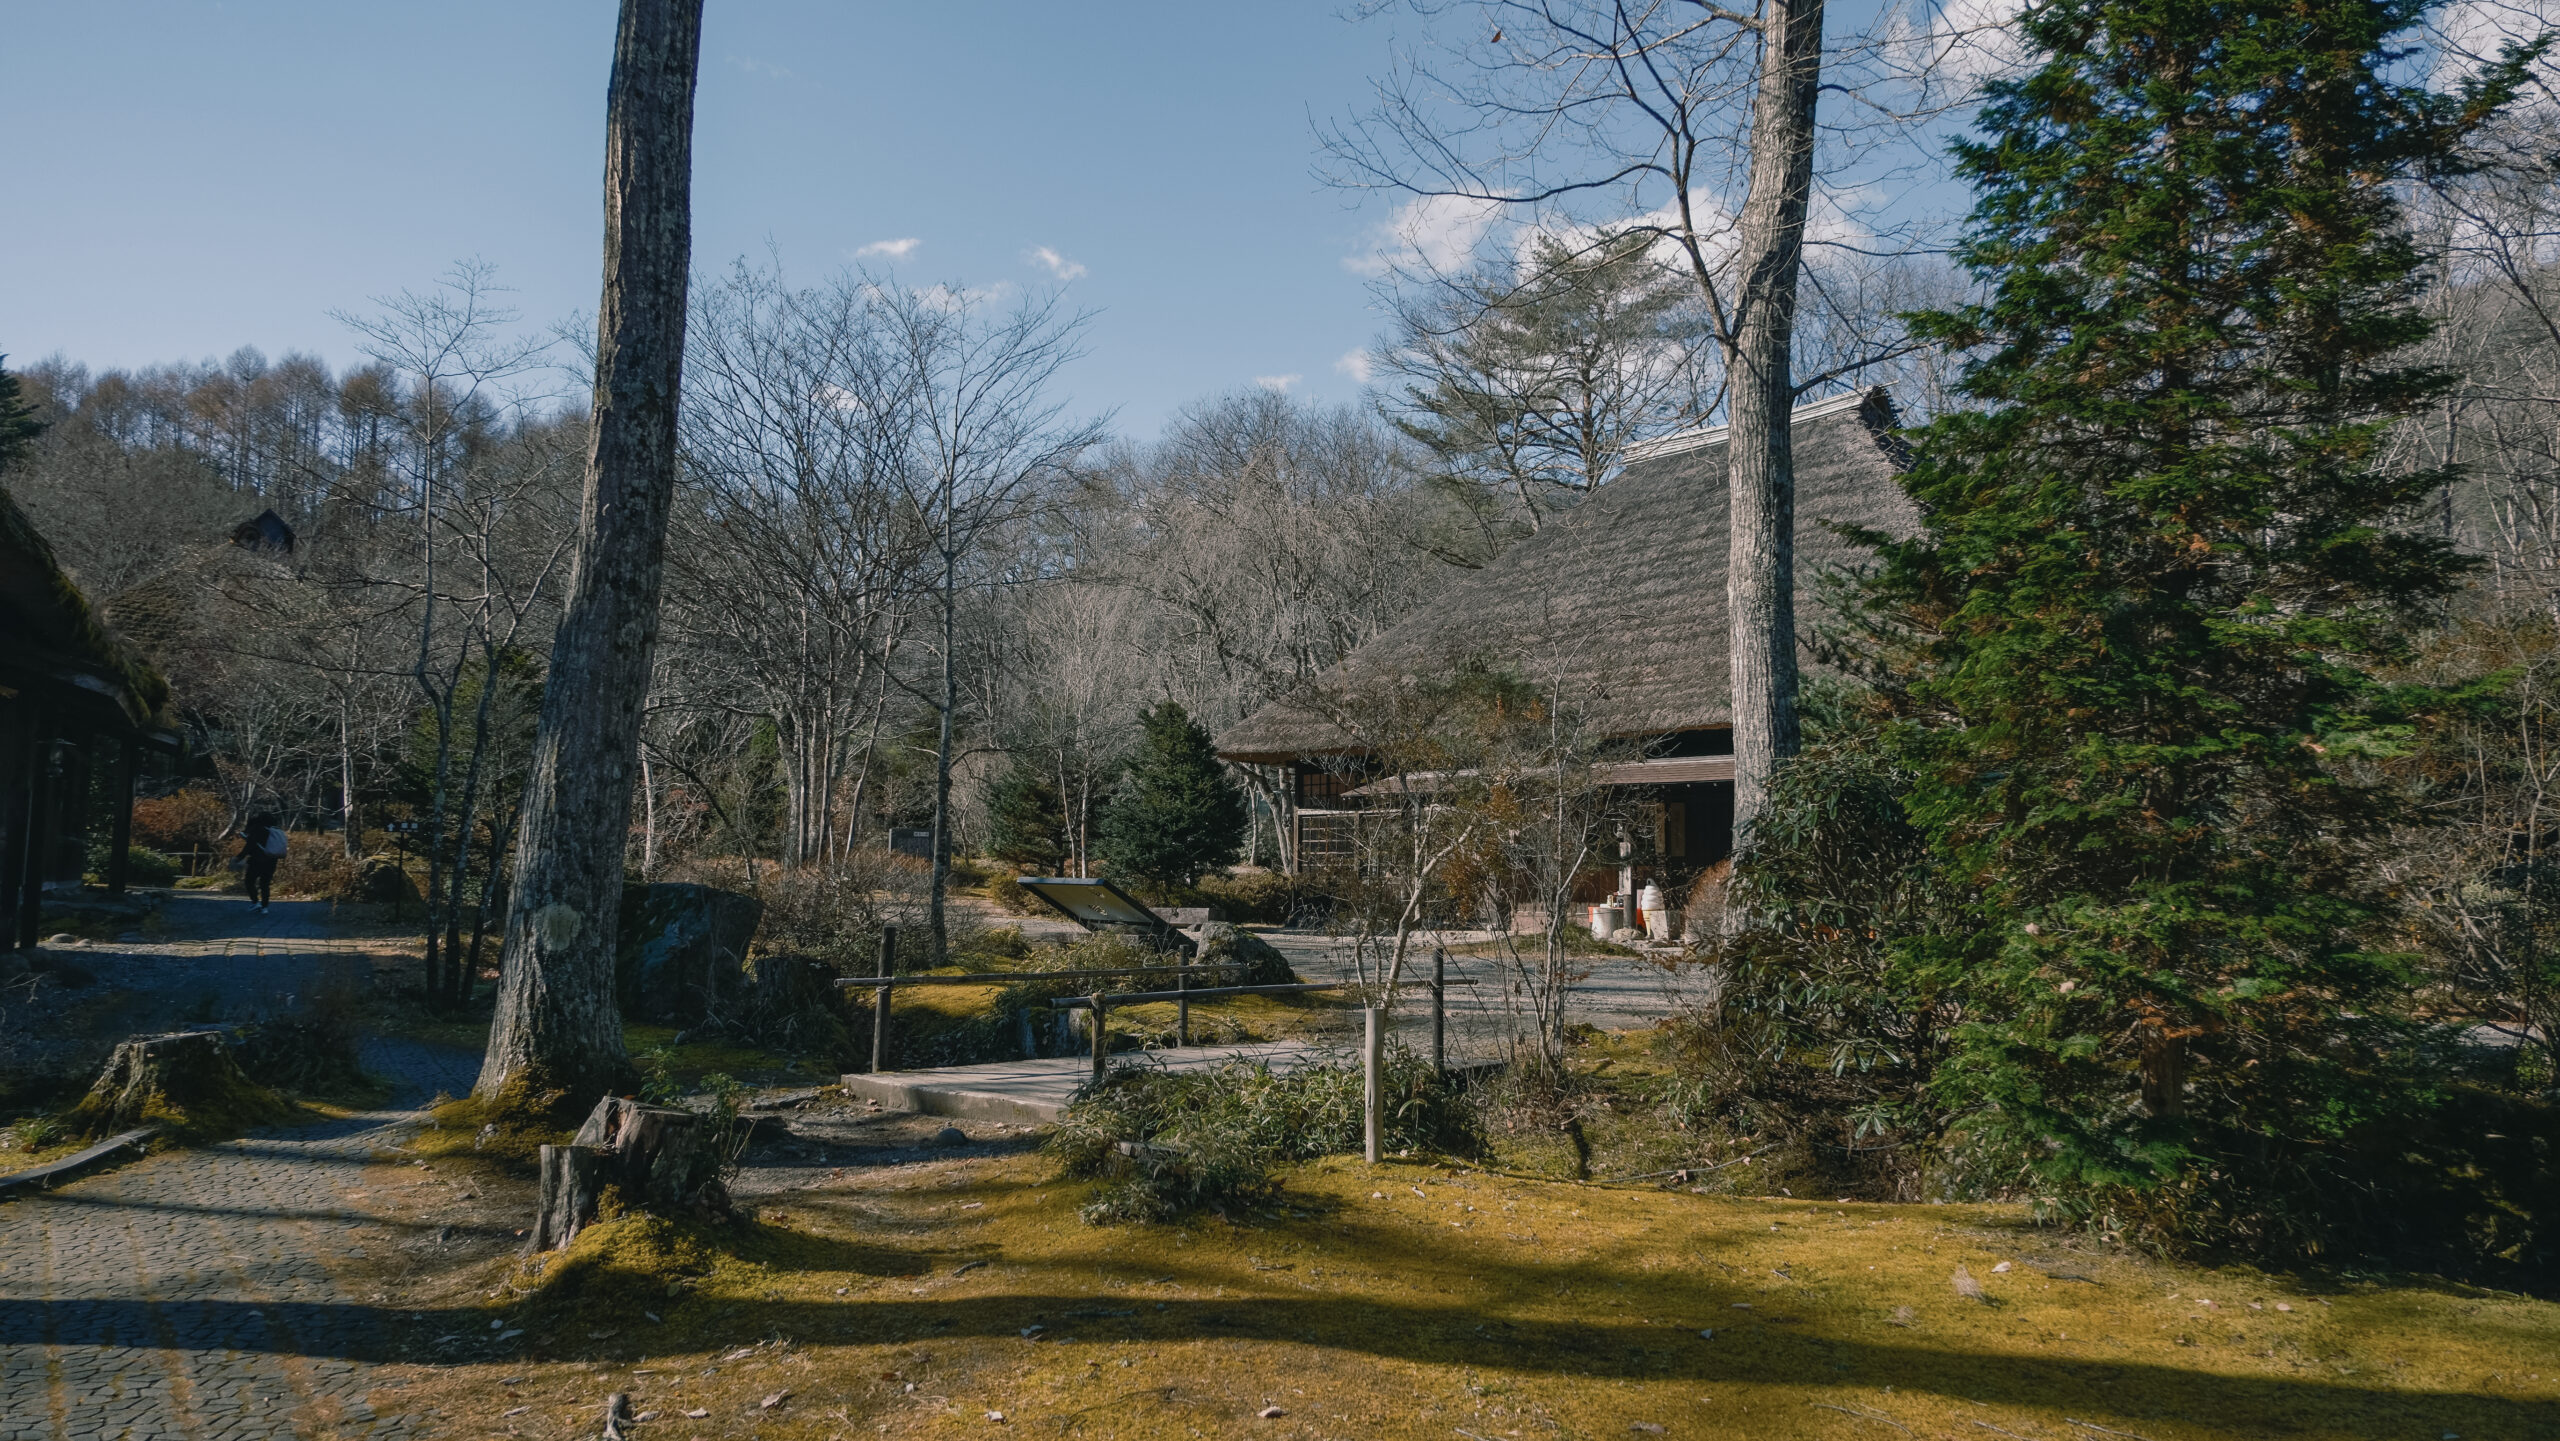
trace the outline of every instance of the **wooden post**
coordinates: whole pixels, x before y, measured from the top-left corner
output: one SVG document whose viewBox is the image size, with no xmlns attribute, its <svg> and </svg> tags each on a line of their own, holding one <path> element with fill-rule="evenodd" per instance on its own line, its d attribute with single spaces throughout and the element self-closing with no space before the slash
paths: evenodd
<svg viewBox="0 0 2560 1441">
<path fill-rule="evenodd" d="M 1098 1083 L 1104 1078 L 1107 1067 L 1108 1045 L 1104 995 L 1099 992 L 1088 996 L 1091 1040 L 1091 1061 L 1092 1079 Z"/>
<path fill-rule="evenodd" d="M 128 882 L 132 811 L 138 744 L 128 737 L 119 743 L 116 777 L 112 790 L 115 800 L 115 808 L 111 823 L 111 846 L 107 878 L 108 890 L 115 895 L 125 894 Z"/>
<path fill-rule="evenodd" d="M 889 1013 L 892 988 L 882 984 L 875 991 L 874 1034 L 872 1040 L 871 1072 L 877 1074 L 884 1070 Z M 897 927 L 883 927 L 876 973 L 878 978 L 885 981 L 893 971 L 896 947 Z"/>
<path fill-rule="evenodd" d="M 1382 1083 L 1382 1055 L 1385 1013 L 1384 1008 L 1372 1006 L 1364 1010 L 1365 1026 L 1363 1053 L 1364 1157 L 1369 1164 L 1376 1164 L 1381 1159 Z"/>
<path fill-rule="evenodd" d="M 28 741 L 25 759 L 24 794 L 17 859 L 21 874 L 7 879 L 18 888 L 15 945 L 24 950 L 35 950 L 40 938 L 40 915 L 43 885 L 50 862 L 51 832 L 48 824 L 51 799 L 51 717 L 42 706 L 30 705 L 25 708 Z"/>
<path fill-rule="evenodd" d="M 1434 1078 L 1446 1075 L 1445 1038 L 1445 973 L 1446 955 L 1445 948 L 1435 948 L 1431 986 L 1432 1016 L 1432 1061 Z"/>
<path fill-rule="evenodd" d="M 1177 1046 L 1184 1047 L 1190 1046 L 1190 1003 L 1186 995 L 1177 1001 Z M 1188 988 L 1187 972 L 1192 958 L 1186 953 L 1178 956 L 1176 990 L 1187 992 Z"/>
</svg>

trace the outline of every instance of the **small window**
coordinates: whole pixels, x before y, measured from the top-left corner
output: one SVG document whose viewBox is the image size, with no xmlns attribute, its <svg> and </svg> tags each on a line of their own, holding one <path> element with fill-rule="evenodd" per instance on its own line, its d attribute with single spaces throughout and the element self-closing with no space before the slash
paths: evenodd
<svg viewBox="0 0 2560 1441">
<path fill-rule="evenodd" d="M 1319 809 L 1356 808 L 1356 802 L 1349 801 L 1349 793 L 1363 783 L 1363 777 L 1356 772 L 1303 768 L 1298 773 L 1298 801 L 1300 805 Z"/>
</svg>

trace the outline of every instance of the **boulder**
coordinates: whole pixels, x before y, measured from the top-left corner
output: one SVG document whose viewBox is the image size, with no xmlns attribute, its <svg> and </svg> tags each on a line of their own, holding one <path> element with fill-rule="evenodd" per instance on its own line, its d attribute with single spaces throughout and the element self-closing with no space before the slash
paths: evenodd
<svg viewBox="0 0 2560 1441">
<path fill-rule="evenodd" d="M 421 902 L 421 897 L 417 886 L 397 856 L 375 855 L 361 861 L 355 886 L 356 898 L 362 901 L 390 905 L 397 908 Z"/>
<path fill-rule="evenodd" d="M 738 991 L 746 955 L 763 910 L 762 902 L 750 896 L 696 884 L 626 885 L 620 913 L 616 958 L 617 984 L 624 1016 L 630 1020 L 679 1024 L 700 1019 Z"/>
<path fill-rule="evenodd" d="M 1214 984 L 1227 985 L 1291 984 L 1299 981 L 1283 953 L 1259 936 L 1229 923 L 1211 921 L 1187 932 L 1198 945 L 1196 960 L 1201 963 L 1246 962 L 1243 972 L 1221 975 Z"/>
</svg>

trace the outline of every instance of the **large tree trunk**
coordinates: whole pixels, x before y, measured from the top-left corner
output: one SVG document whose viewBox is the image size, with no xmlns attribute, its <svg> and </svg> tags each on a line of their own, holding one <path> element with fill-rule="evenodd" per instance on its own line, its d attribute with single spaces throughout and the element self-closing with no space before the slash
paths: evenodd
<svg viewBox="0 0 2560 1441">
<path fill-rule="evenodd" d="M 659 617 L 665 530 L 673 483 L 688 280 L 690 136 L 700 33 L 701 0 L 622 0 L 608 107 L 605 251 L 591 441 L 577 553 L 552 659 L 524 803 L 496 1015 L 477 1091 L 491 1098 L 514 1081 L 580 1096 L 618 1087 L 630 1073 L 615 996 L 614 950 L 639 733 Z"/>
<path fill-rule="evenodd" d="M 1736 838 L 1747 846 L 1751 824 L 1762 811 L 1776 764 L 1799 748 L 1793 558 L 1794 506 L 1790 417 L 1794 394 L 1791 359 L 1804 226 L 1811 184 L 1824 0 L 1770 0 L 1763 12 L 1762 65 L 1752 130 L 1749 189 L 1740 218 L 1742 272 L 1729 389 L 1728 483 L 1730 502 L 1729 562 L 1730 678 L 1734 724 Z"/>
</svg>

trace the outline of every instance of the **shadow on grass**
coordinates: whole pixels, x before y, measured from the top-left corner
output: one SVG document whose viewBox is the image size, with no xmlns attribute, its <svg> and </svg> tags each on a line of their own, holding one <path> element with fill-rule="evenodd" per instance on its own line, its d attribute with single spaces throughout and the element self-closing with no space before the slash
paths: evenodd
<svg viewBox="0 0 2560 1441">
<path fill-rule="evenodd" d="M 1890 1343 L 1793 1334 L 1778 1325 L 1718 1333 L 1710 1342 L 1691 1332 L 1620 1322 L 1511 1322 L 1464 1305 L 1321 1298 L 1198 1300 L 1099 1307 L 1091 1295 L 1025 1294 L 948 1299 L 725 1303 L 710 1317 L 683 1316 L 670 1333 L 698 1333 L 719 1325 L 717 1312 L 734 1311 L 738 1335 L 784 1335 L 805 1344 L 903 1343 L 968 1337 L 1016 1341 L 1029 1324 L 1047 1325 L 1042 1345 L 1216 1339 L 1301 1343 L 1384 1360 L 1618 1381 L 1671 1380 L 1732 1385 L 1889 1387 L 1979 1404 L 2059 1410 L 2090 1409 L 2250 1434 L 2349 1424 L 2370 1434 L 2434 1427 L 2471 1434 L 2550 1435 L 2560 1426 L 2560 1406 L 2467 1392 L 2367 1386 L 2348 1378 L 2233 1376 L 2150 1363 L 2043 1359 L 1910 1342 Z M 631 1353 L 593 1343 L 522 1351 L 485 1342 L 487 1313 L 473 1310 L 417 1314 L 365 1306 L 280 1303 L 90 1300 L 60 1306 L 0 1299 L 0 1346 L 152 1346 L 172 1330 L 200 1345 L 372 1362 L 586 1359 Z M 885 1254 L 857 1259 L 867 1268 L 891 1262 Z"/>
</svg>

